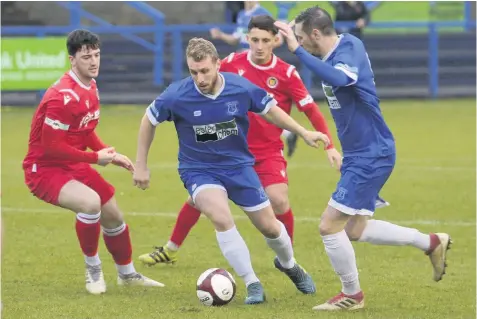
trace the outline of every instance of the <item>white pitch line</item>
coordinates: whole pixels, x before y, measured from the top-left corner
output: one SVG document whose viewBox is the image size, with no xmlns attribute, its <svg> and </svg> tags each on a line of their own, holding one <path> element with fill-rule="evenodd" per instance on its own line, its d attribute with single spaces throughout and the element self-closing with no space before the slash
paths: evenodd
<svg viewBox="0 0 477 319">
<path fill-rule="evenodd" d="M 448 166 L 428 165 L 423 161 L 404 161 L 401 163 L 397 163 L 394 169 L 405 169 L 425 171 L 476 171 L 476 167 L 468 165 L 450 165 Z M 316 162 L 289 162 L 287 166 L 288 169 L 299 169 L 303 168 L 312 169 L 331 169 L 328 163 L 325 164 L 325 159 L 321 159 L 317 158 Z M 178 166 L 178 162 L 157 162 L 149 165 L 149 169 L 154 170 L 165 170 L 172 169 L 177 170 Z M 114 166 L 109 166 L 106 170 L 121 171 L 124 169 Z M 13 162 L 11 161 L 6 163 L 9 165 L 14 165 L 21 168 L 21 162 Z M 423 163 L 420 165 L 414 165 L 418 163 Z M 22 175 L 24 173 L 21 171 Z"/>
<path fill-rule="evenodd" d="M 468 221 L 456 220 L 441 220 L 443 221 L 435 220 L 401 220 L 397 221 L 389 221 L 401 225 L 429 225 L 463 227 L 475 227 L 477 223 Z M 54 209 L 34 209 L 28 208 L 6 207 L 1 207 L 2 212 L 38 214 L 68 214 L 68 212 Z M 170 218 L 176 218 L 179 212 L 126 212 L 125 215 L 134 216 L 138 216 Z M 318 217 L 311 217 L 295 217 L 295 221 L 300 222 L 314 222 L 318 223 L 321 219 Z M 248 219 L 248 217 L 244 215 L 234 215 L 234 219 Z"/>
</svg>

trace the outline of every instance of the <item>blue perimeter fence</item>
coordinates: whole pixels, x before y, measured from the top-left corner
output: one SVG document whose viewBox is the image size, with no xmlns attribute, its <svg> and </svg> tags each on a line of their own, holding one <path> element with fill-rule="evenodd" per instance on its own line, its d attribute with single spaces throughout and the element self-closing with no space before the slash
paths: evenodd
<svg viewBox="0 0 477 319">
<path fill-rule="evenodd" d="M 226 32 L 233 32 L 236 26 L 231 24 L 169 25 L 164 24 L 165 17 L 160 11 L 141 1 L 124 1 L 130 6 L 151 18 L 155 24 L 149 25 L 114 25 L 81 8 L 81 2 L 73 2 L 65 1 L 56 3 L 70 11 L 70 25 L 64 26 L 1 26 L 1 36 L 31 36 L 42 37 L 56 35 L 64 35 L 78 28 L 84 28 L 99 34 L 117 34 L 144 47 L 154 53 L 154 84 L 158 86 L 164 85 L 164 56 L 166 35 L 170 34 L 172 41 L 172 53 L 174 57 L 172 64 L 173 81 L 183 78 L 184 72 L 184 55 L 182 34 L 190 32 L 208 32 L 212 27 L 217 27 Z M 475 29 L 477 22 L 467 17 L 462 21 L 452 21 L 438 22 L 434 21 L 424 22 L 371 22 L 366 29 L 385 29 L 410 28 L 427 30 L 429 59 L 428 64 L 428 81 L 429 97 L 434 98 L 438 97 L 439 87 L 439 30 L 443 28 L 461 28 L 465 30 Z M 302 67 L 300 71 L 302 79 L 309 90 L 312 85 L 312 74 L 306 67 Z M 154 41 L 150 42 L 137 35 L 141 33 L 149 33 L 154 34 Z M 95 26 L 81 26 L 81 18 L 88 19 L 99 25 Z M 339 22 L 335 24 L 337 28 L 355 26 L 355 22 Z"/>
</svg>

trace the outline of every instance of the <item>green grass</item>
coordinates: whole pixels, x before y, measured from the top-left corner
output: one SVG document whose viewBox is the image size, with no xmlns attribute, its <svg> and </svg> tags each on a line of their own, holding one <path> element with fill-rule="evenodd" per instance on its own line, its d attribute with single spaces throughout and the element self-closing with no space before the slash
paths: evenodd
<svg viewBox="0 0 477 319">
<path fill-rule="evenodd" d="M 115 268 L 102 242 L 100 248 L 108 289 L 107 294 L 98 297 L 86 294 L 83 279 L 83 259 L 74 232 L 74 214 L 45 204 L 30 195 L 23 181 L 21 162 L 26 150 L 30 122 L 33 109 L 4 109 L 2 113 L 2 206 L 5 231 L 2 266 L 2 299 L 4 319 L 38 319 L 218 318 L 366 318 L 475 318 L 475 255 L 476 249 L 475 224 L 475 153 L 475 100 L 446 100 L 437 102 L 421 101 L 383 101 L 383 113 L 397 139 L 398 158 L 396 169 L 381 194 L 393 205 L 378 211 L 375 216 L 428 232 L 435 231 L 450 232 L 455 242 L 450 252 L 448 271 L 442 282 L 433 283 L 431 266 L 425 254 L 410 247 L 386 247 L 355 243 L 361 283 L 366 295 L 366 310 L 351 314 L 315 314 L 310 308 L 339 292 L 340 284 L 330 265 L 317 232 L 317 223 L 305 218 L 319 218 L 339 177 L 327 164 L 323 153 L 300 144 L 296 156 L 289 162 L 290 199 L 297 218 L 295 246 L 296 256 L 317 281 L 317 296 L 303 296 L 297 292 L 287 278 L 272 267 L 273 254 L 257 231 L 243 218 L 237 220 L 238 226 L 251 251 L 254 268 L 264 284 L 269 300 L 266 304 L 252 307 L 243 305 L 245 289 L 238 277 L 238 294 L 231 304 L 222 308 L 208 308 L 200 305 L 195 293 L 195 283 L 201 272 L 212 267 L 223 267 L 231 271 L 219 250 L 211 224 L 203 218 L 185 242 L 176 265 L 147 268 L 137 264 L 137 268 L 145 274 L 166 284 L 164 289 L 119 289 L 115 284 Z M 150 158 L 152 177 L 151 190 L 140 191 L 132 186 L 131 177 L 127 172 L 113 167 L 102 168 L 105 177 L 116 186 L 118 201 L 131 228 L 135 257 L 166 241 L 175 221 L 174 217 L 187 195 L 173 166 L 176 162 L 177 140 L 173 125 L 164 125 L 158 129 Z M 104 107 L 98 130 L 103 139 L 124 153 L 134 157 L 138 125 L 144 108 L 114 108 Z M 310 127 L 302 115 L 295 111 L 296 118 Z M 330 120 L 329 110 L 321 102 L 323 112 Z M 243 216 L 235 207 L 234 214 Z"/>
<path fill-rule="evenodd" d="M 430 14 L 431 10 L 431 4 L 427 1 L 409 1 L 405 2 L 399 1 L 384 1 L 376 8 L 371 12 L 371 22 L 402 22 L 406 21 L 410 22 L 427 21 L 464 20 L 464 1 L 440 2 L 437 4 L 442 11 L 448 12 L 448 16 L 442 15 L 438 17 L 434 17 Z M 334 17 L 335 11 L 331 4 L 327 1 L 305 1 L 303 2 L 297 2 L 297 4 L 289 13 L 289 20 L 293 19 L 297 15 L 306 8 L 316 5 L 318 5 L 328 11 Z M 425 32 L 428 30 L 424 28 L 417 29 L 415 28 L 403 28 L 381 29 L 367 28 L 364 32 L 375 33 L 406 33 Z M 261 5 L 269 10 L 275 17 L 277 14 L 277 8 L 274 1 L 261 1 Z M 441 30 L 450 31 L 462 31 L 462 28 L 447 28 Z M 444 7 L 449 9 L 444 11 Z"/>
</svg>

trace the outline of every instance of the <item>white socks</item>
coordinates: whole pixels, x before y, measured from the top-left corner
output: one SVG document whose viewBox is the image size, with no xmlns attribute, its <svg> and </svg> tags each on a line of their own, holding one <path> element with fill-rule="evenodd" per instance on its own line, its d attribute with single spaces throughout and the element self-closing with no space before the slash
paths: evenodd
<svg viewBox="0 0 477 319">
<path fill-rule="evenodd" d="M 252 283 L 260 281 L 255 274 L 252 267 L 250 254 L 247 246 L 237 229 L 235 226 L 229 230 L 222 232 L 216 231 L 216 235 L 219 246 L 223 254 L 236 273 L 244 280 L 247 286 Z"/>
<path fill-rule="evenodd" d="M 97 266 L 101 264 L 101 261 L 97 252 L 96 255 L 92 256 L 88 256 L 84 255 L 85 261 L 86 264 L 90 266 Z"/>
<path fill-rule="evenodd" d="M 131 263 L 124 265 L 120 265 L 116 264 L 116 267 L 119 274 L 123 275 L 127 275 L 136 273 L 135 266 L 134 268 L 133 262 L 129 262 Z"/>
<path fill-rule="evenodd" d="M 169 240 L 166 244 L 167 249 L 171 251 L 174 251 L 175 252 L 179 250 L 180 246 L 176 245 L 176 244 Z"/>
<path fill-rule="evenodd" d="M 294 252 L 293 251 L 291 240 L 288 234 L 284 225 L 280 221 L 276 221 L 280 224 L 281 230 L 279 237 L 274 239 L 265 238 L 268 245 L 275 252 L 280 263 L 285 269 L 291 269 L 295 265 L 295 261 L 293 257 Z"/>
<path fill-rule="evenodd" d="M 340 277 L 342 284 L 342 292 L 348 295 L 353 295 L 360 292 L 361 290 L 359 283 L 355 255 L 353 247 L 345 231 L 343 230 L 335 234 L 322 236 L 322 238 L 326 252 L 335 271 Z"/>
<path fill-rule="evenodd" d="M 359 240 L 361 242 L 367 242 L 379 245 L 390 245 L 397 246 L 410 245 L 420 249 L 423 251 L 427 251 L 430 246 L 430 237 L 428 234 L 424 234 L 415 229 L 399 226 L 385 221 L 377 220 L 368 220 L 365 228 Z"/>
</svg>

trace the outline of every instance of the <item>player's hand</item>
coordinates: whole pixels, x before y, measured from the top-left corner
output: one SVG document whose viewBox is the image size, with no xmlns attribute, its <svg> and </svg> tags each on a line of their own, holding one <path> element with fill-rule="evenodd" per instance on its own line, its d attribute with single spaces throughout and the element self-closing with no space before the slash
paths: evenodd
<svg viewBox="0 0 477 319">
<path fill-rule="evenodd" d="M 101 149 L 101 150 L 97 152 L 98 158 L 97 164 L 103 166 L 105 166 L 112 162 L 114 158 L 117 154 L 114 148 L 115 147 L 109 147 L 107 148 Z"/>
<path fill-rule="evenodd" d="M 342 164 L 342 156 L 335 148 L 331 148 L 327 150 L 326 149 L 328 159 L 332 167 L 338 169 L 336 170 L 340 171 Z"/>
<path fill-rule="evenodd" d="M 148 168 L 146 167 L 136 167 L 133 174 L 133 181 L 134 185 L 143 190 L 147 189 L 149 187 L 150 177 L 150 172 Z"/>
<path fill-rule="evenodd" d="M 210 34 L 213 39 L 219 39 L 221 38 L 222 32 L 220 29 L 216 28 L 212 28 L 211 30 L 210 28 Z"/>
<path fill-rule="evenodd" d="M 326 147 L 329 145 L 330 141 L 326 134 L 316 131 L 305 131 L 301 136 L 308 145 L 317 148 L 319 148 L 319 144 L 316 142 L 321 141 Z"/>
<path fill-rule="evenodd" d="M 135 169 L 134 165 L 130 159 L 126 156 L 118 153 L 115 154 L 117 155 L 113 158 L 112 163 L 113 164 L 124 168 L 128 170 L 133 173 Z"/>
<path fill-rule="evenodd" d="M 275 21 L 275 25 L 279 30 L 280 34 L 285 38 L 288 46 L 288 49 L 293 53 L 298 49 L 299 45 L 293 30 L 292 27 L 294 23 L 294 22 L 288 24 L 284 22 L 280 21 Z"/>
<path fill-rule="evenodd" d="M 356 23 L 356 27 L 362 29 L 360 28 L 364 28 L 366 26 L 366 22 L 365 19 L 361 18 L 357 20 Z"/>
</svg>

